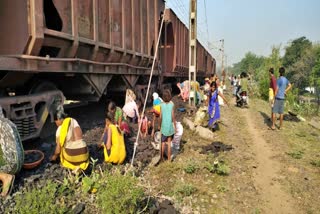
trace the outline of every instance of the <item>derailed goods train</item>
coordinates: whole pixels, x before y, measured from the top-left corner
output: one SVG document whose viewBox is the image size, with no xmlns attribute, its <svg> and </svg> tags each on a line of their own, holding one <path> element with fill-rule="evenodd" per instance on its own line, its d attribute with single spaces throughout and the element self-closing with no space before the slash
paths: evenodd
<svg viewBox="0 0 320 214">
<path fill-rule="evenodd" d="M 159 33 L 161 20 L 164 16 L 164 26 L 160 35 L 160 43 L 153 77 L 150 92 L 168 87 L 188 77 L 189 51 L 189 31 L 172 10 L 165 8 L 165 2 L 160 0 L 18 0 L 0 0 L 0 7 L 0 104 L 4 111 L 5 116 L 16 124 L 22 140 L 26 140 L 38 137 L 46 121 L 50 119 L 51 108 L 66 99 L 84 101 L 98 101 L 104 94 L 124 91 L 128 88 L 133 89 L 139 98 L 143 99 L 146 91 Z M 215 73 L 215 60 L 198 41 L 197 50 L 197 74 L 199 78 Z"/>
</svg>

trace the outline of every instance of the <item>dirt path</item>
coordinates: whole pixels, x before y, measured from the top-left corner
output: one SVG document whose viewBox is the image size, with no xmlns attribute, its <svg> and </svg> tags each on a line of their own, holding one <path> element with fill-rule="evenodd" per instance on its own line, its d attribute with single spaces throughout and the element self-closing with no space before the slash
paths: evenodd
<svg viewBox="0 0 320 214">
<path fill-rule="evenodd" d="M 257 128 L 257 123 L 262 120 L 255 120 L 255 118 L 250 109 L 243 109 L 243 114 L 247 122 L 248 126 L 248 132 L 252 138 L 252 151 L 255 155 L 255 161 L 257 164 L 254 175 L 254 184 L 258 190 L 261 195 L 261 198 L 264 202 L 264 211 L 267 213 L 298 213 L 294 205 L 294 201 L 291 196 L 282 189 L 281 184 L 277 181 L 281 167 L 280 162 L 273 158 L 272 157 L 276 154 L 270 147 L 270 146 L 263 137 L 262 130 Z"/>
</svg>

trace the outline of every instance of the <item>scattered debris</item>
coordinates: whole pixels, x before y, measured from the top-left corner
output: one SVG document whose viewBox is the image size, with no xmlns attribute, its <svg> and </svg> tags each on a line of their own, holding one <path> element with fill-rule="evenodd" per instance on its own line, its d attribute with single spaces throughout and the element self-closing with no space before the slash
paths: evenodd
<svg viewBox="0 0 320 214">
<path fill-rule="evenodd" d="M 300 122 L 300 119 L 296 116 L 289 114 L 284 114 L 283 119 L 286 121 L 296 122 Z"/>
<path fill-rule="evenodd" d="M 232 145 L 228 145 L 221 143 L 223 142 L 217 141 L 215 142 L 214 142 L 209 145 L 202 147 L 202 151 L 199 153 L 204 154 L 212 153 L 216 154 L 220 152 L 229 151 L 233 149 Z"/>
<path fill-rule="evenodd" d="M 150 212 L 148 213 L 155 214 L 177 214 L 179 213 L 174 207 L 172 202 L 167 199 L 166 199 L 161 202 L 157 201 L 154 201 L 153 205 L 150 209 Z"/>
<path fill-rule="evenodd" d="M 71 213 L 74 214 L 78 214 L 82 213 L 85 209 L 85 204 L 81 203 L 77 204 L 72 210 Z"/>
</svg>

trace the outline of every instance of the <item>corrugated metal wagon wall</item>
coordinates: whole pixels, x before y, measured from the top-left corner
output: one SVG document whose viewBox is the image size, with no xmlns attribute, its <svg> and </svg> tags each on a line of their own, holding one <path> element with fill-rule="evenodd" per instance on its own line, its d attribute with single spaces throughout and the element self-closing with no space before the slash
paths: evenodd
<svg viewBox="0 0 320 214">
<path fill-rule="evenodd" d="M 0 54 L 23 54 L 37 56 L 46 56 L 64 58 L 78 58 L 104 62 L 123 62 L 144 67 L 147 66 L 154 53 L 154 49 L 158 28 L 158 21 L 160 12 L 164 10 L 164 4 L 162 0 L 52 0 L 30 0 L 26 1 L 16 0 L 1 0 L 0 5 L 0 24 L 2 27 L 2 32 L 0 36 L 0 46 L 1 44 Z"/>
<path fill-rule="evenodd" d="M 165 27 L 162 34 L 163 39 L 162 40 L 163 45 L 161 47 L 161 58 L 164 63 L 165 68 L 166 76 L 181 76 L 185 77 L 188 76 L 189 58 L 189 31 L 187 27 L 181 21 L 171 9 L 165 11 Z M 198 76 L 201 77 L 208 76 L 213 73 L 214 66 L 213 62 L 213 58 L 207 50 L 203 46 L 198 40 L 197 42 L 197 66 Z"/>
<path fill-rule="evenodd" d="M 32 73 L 37 73 L 33 78 L 40 76 L 48 81 L 54 81 L 61 85 L 59 88 L 65 95 L 74 97 L 93 94 L 93 99 L 99 99 L 103 93 L 106 93 L 107 84 L 113 80 L 113 76 L 119 74 L 124 80 L 125 86 L 134 87 L 140 75 L 148 75 L 154 55 L 159 28 L 159 19 L 165 5 L 163 0 L 24 0 L 0 0 L 0 25 L 2 29 L 0 36 L 0 55 L 10 55 L 10 58 L 0 59 L 0 70 L 21 72 L 17 75 L 22 76 L 22 72 L 29 72 L 26 79 L 20 81 L 20 85 L 31 78 Z M 17 86 L 12 83 L 9 87 Z M 73 88 L 64 85 L 73 86 Z"/>
</svg>

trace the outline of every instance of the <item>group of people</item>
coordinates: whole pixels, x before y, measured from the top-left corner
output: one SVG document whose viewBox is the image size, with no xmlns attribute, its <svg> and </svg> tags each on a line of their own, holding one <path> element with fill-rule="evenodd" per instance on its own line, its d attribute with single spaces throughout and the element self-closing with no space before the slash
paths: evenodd
<svg viewBox="0 0 320 214">
<path fill-rule="evenodd" d="M 271 130 L 276 130 L 275 122 L 276 124 L 276 114 L 280 114 L 280 120 L 279 129 L 283 129 L 283 121 L 284 107 L 286 95 L 292 86 L 286 77 L 284 76 L 285 72 L 285 68 L 281 67 L 279 70 L 279 77 L 276 81 L 274 74 L 274 69 L 270 67 L 269 73 L 270 77 L 269 96 L 269 101 L 271 108 L 271 113 L 270 120 L 272 121 Z M 217 122 L 219 121 L 220 117 L 220 107 L 218 99 L 219 97 L 227 103 L 227 101 L 219 89 L 219 83 L 218 79 L 215 75 L 213 78 L 206 78 L 204 86 L 202 88 L 206 91 L 208 95 L 207 104 L 208 108 L 209 120 L 208 127 L 214 130 L 217 126 Z M 250 77 L 248 77 L 247 73 L 243 72 L 237 77 L 232 75 L 229 79 L 231 84 L 234 88 L 233 93 L 236 98 L 236 103 L 240 98 L 239 94 L 242 92 L 247 92 L 246 101 L 248 105 L 248 96 L 249 92 L 248 81 Z"/>
<path fill-rule="evenodd" d="M 198 81 L 192 81 L 186 80 L 182 82 L 177 82 L 177 86 L 180 91 L 178 97 L 182 97 L 180 98 L 185 102 L 190 99 L 195 99 L 196 106 L 197 105 L 199 105 L 203 103 L 207 105 L 208 105 L 209 98 L 208 100 L 208 94 L 211 89 L 209 88 L 211 88 L 210 83 L 215 82 L 217 86 L 217 89 L 222 95 L 225 88 L 224 82 L 219 80 L 218 76 L 216 74 L 212 74 L 210 77 L 206 77 L 204 80 L 204 86 L 203 84 L 200 88 L 200 85 Z M 218 100 L 221 106 L 222 104 L 223 106 L 223 100 L 219 95 Z"/>
<path fill-rule="evenodd" d="M 247 73 L 245 72 L 243 72 L 239 75 L 231 75 L 229 79 L 230 81 L 231 86 L 233 86 L 233 94 L 236 99 L 236 103 L 241 99 L 241 95 L 243 92 L 246 96 L 246 104 L 249 104 L 249 90 L 248 83 L 249 77 Z"/>
<path fill-rule="evenodd" d="M 134 100 L 136 98 L 134 97 L 126 102 L 123 108 L 118 107 L 113 101 L 110 101 L 107 108 L 105 119 L 105 126 L 97 148 L 103 148 L 104 157 L 104 161 L 108 163 L 118 164 L 122 164 L 126 157 L 126 145 L 125 136 L 128 136 L 132 133 L 128 123 L 141 123 L 141 136 L 146 138 L 146 134 L 154 134 L 155 121 L 158 117 L 161 135 L 161 140 L 162 144 L 161 149 L 161 156 L 164 160 L 165 149 L 169 161 L 171 158 L 171 143 L 176 130 L 174 110 L 174 104 L 171 100 L 171 94 L 169 90 L 163 90 L 162 100 L 157 93 L 153 93 L 153 107 L 151 112 L 153 115 L 153 122 L 149 121 L 145 115 L 140 115 L 139 110 L 142 102 Z M 77 171 L 80 169 L 86 171 L 89 165 L 89 151 L 86 142 L 84 142 L 81 129 L 78 123 L 75 119 L 69 117 L 65 114 L 62 106 L 59 106 L 54 113 L 54 119 L 57 126 L 56 137 L 56 147 L 53 155 L 51 156 L 50 160 L 55 161 L 59 158 L 62 166 L 69 169 Z M 151 133 L 150 132 L 150 128 L 152 128 Z"/>
</svg>

